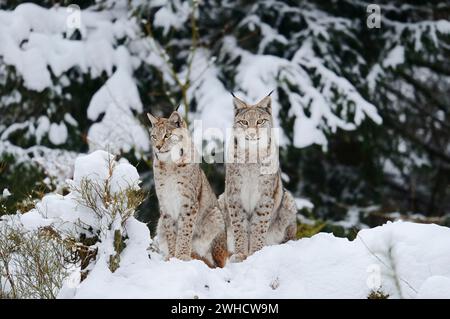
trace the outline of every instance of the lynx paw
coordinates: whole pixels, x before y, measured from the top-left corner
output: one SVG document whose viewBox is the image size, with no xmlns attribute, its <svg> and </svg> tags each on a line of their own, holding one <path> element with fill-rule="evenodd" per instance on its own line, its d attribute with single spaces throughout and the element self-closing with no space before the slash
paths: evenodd
<svg viewBox="0 0 450 319">
<path fill-rule="evenodd" d="M 192 259 L 190 255 L 186 254 L 179 254 L 181 255 L 177 255 L 176 258 L 181 260 L 184 261 L 190 261 Z"/>
<path fill-rule="evenodd" d="M 164 257 L 164 261 L 169 261 L 170 259 L 176 257 L 173 255 L 167 255 Z"/>
<path fill-rule="evenodd" d="M 233 254 L 230 258 L 230 262 L 235 263 L 241 262 L 245 260 L 247 257 L 246 255 L 241 253 L 236 253 L 238 254 Z"/>
</svg>

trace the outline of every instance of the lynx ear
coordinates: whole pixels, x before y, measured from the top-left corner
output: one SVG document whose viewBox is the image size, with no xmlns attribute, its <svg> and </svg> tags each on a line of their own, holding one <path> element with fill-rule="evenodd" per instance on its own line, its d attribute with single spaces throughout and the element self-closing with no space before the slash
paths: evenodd
<svg viewBox="0 0 450 319">
<path fill-rule="evenodd" d="M 178 111 L 173 111 L 169 118 L 169 121 L 175 124 L 175 126 L 179 127 L 186 127 L 186 124 L 181 115 Z"/>
<path fill-rule="evenodd" d="M 232 97 L 233 95 L 233 100 L 234 110 L 237 111 L 244 108 L 248 107 L 246 103 L 238 98 L 231 92 Z"/>
<path fill-rule="evenodd" d="M 269 94 L 256 104 L 256 106 L 266 109 L 270 114 L 271 112 L 271 99 L 270 95 L 273 91 L 269 93 Z"/>
<path fill-rule="evenodd" d="M 150 121 L 152 126 L 154 126 L 158 120 L 158 118 L 157 118 L 150 113 L 147 113 L 147 116 Z"/>
</svg>

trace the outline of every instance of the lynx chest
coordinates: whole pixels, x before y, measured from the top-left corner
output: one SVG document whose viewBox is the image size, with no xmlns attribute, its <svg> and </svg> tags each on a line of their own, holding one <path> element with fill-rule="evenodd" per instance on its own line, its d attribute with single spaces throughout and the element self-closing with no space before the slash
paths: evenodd
<svg viewBox="0 0 450 319">
<path fill-rule="evenodd" d="M 181 177 L 172 175 L 173 176 L 161 176 L 157 180 L 156 190 L 159 203 L 162 209 L 176 221 L 181 212 L 182 206 L 183 193 L 185 190 L 183 179 Z"/>
<path fill-rule="evenodd" d="M 259 166 L 255 165 L 254 167 L 253 165 L 248 167 L 240 169 L 241 177 L 241 191 L 240 193 L 242 205 L 247 214 L 252 214 L 261 196 L 260 191 L 260 175 Z"/>
</svg>

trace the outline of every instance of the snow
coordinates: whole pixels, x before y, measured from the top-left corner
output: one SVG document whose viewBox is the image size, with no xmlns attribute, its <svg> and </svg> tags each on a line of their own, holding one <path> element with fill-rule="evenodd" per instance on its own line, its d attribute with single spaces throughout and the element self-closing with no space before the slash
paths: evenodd
<svg viewBox="0 0 450 319">
<path fill-rule="evenodd" d="M 241 91 L 233 92 L 248 104 L 253 104 L 258 102 L 278 86 L 277 77 L 281 69 L 288 68 L 290 64 L 288 60 L 271 55 L 255 55 L 240 48 L 237 44 L 235 39 L 231 37 L 227 37 L 224 42 L 226 51 L 233 57 L 239 57 L 242 59 L 237 69 L 236 80 Z M 272 112 L 274 120 L 274 126 L 279 128 L 279 120 L 278 115 L 280 106 L 277 100 L 277 93 L 273 91 L 272 98 Z M 285 139 L 282 139 L 282 144 L 285 144 Z"/>
<path fill-rule="evenodd" d="M 127 48 L 116 43 L 126 35 L 131 40 L 135 38 L 138 32 L 136 21 L 123 16 L 117 18 L 108 10 L 101 11 L 81 10 L 80 23 L 81 40 L 71 40 L 70 36 L 74 30 L 69 25 L 71 11 L 64 7 L 56 7 L 47 9 L 31 3 L 19 4 L 13 11 L 0 11 L 0 54 L 5 64 L 13 66 L 22 77 L 26 88 L 40 92 L 47 88 L 57 89 L 52 80 L 51 74 L 60 79 L 63 85 L 65 73 L 74 67 L 94 78 L 105 74 L 109 77 L 104 86 L 93 96 L 88 108 L 88 118 L 95 122 L 101 113 L 107 113 L 103 121 L 92 125 L 87 135 L 91 150 L 108 149 L 114 153 L 127 152 L 134 148 L 138 157 L 144 152 L 149 150 L 148 139 L 145 131 L 131 111 L 142 112 L 142 106 L 132 73 L 138 65 L 131 59 Z M 49 123 L 44 121 L 37 132 L 36 139 L 40 142 L 44 134 L 48 131 L 50 141 L 57 146 L 63 144 L 67 138 L 67 129 L 63 123 L 54 123 L 48 128 Z M 76 125 L 72 119 L 66 117 L 69 124 Z"/>
<path fill-rule="evenodd" d="M 276 41 L 285 45 L 288 45 L 288 40 L 282 35 L 281 35 L 268 24 L 261 21 L 260 17 L 254 14 L 246 17 L 239 23 L 239 27 L 246 25 L 248 26 L 251 32 L 254 32 L 256 27 L 258 27 L 262 35 L 262 40 L 259 45 L 258 54 L 263 54 L 265 49 L 267 45 L 274 41 Z"/>
<path fill-rule="evenodd" d="M 63 144 L 67 141 L 68 135 L 68 131 L 66 125 L 62 122 L 58 123 L 60 124 L 53 123 L 50 125 L 49 134 L 48 134 L 50 142 L 55 145 L 59 145 Z"/>
<path fill-rule="evenodd" d="M 441 33 L 444 34 L 450 34 L 450 22 L 447 20 L 443 20 L 443 19 L 435 22 L 436 29 Z"/>
<path fill-rule="evenodd" d="M 72 126 L 77 127 L 78 125 L 78 123 L 70 113 L 66 113 L 64 116 L 64 120 L 69 124 Z"/>
<path fill-rule="evenodd" d="M 367 85 L 369 89 L 369 91 L 373 94 L 375 93 L 375 89 L 377 86 L 377 81 L 380 77 L 384 75 L 384 72 L 380 65 L 381 64 L 376 63 L 371 69 L 368 75 L 367 76 Z"/>
<path fill-rule="evenodd" d="M 40 144 L 41 141 L 44 136 L 44 135 L 48 133 L 50 129 L 50 122 L 47 116 L 42 116 L 38 119 L 37 124 L 37 126 L 35 131 L 35 135 L 37 143 L 38 144 Z"/>
<path fill-rule="evenodd" d="M 139 190 L 140 177 L 135 167 L 131 165 L 126 161 L 124 161 L 116 165 L 111 176 L 110 185 L 111 183 L 111 190 L 112 194 L 117 194 L 121 192 L 125 189 L 130 188 L 135 190 Z"/>
<path fill-rule="evenodd" d="M 42 201 L 38 203 L 34 209 L 19 216 L 20 222 L 26 230 L 35 230 L 41 227 L 50 226 L 54 227 L 64 234 L 80 233 L 85 232 L 82 225 L 89 225 L 98 228 L 98 222 L 93 211 L 86 207 L 78 203 L 78 198 L 72 194 L 64 196 L 57 194 L 50 194 L 43 197 Z"/>
<path fill-rule="evenodd" d="M 284 91 L 288 96 L 290 107 L 288 116 L 295 118 L 293 139 L 292 143 L 295 147 L 302 148 L 316 143 L 326 149 L 327 143 L 326 131 L 333 133 L 339 128 L 345 130 L 355 130 L 361 123 L 363 119 L 368 118 L 378 124 L 382 124 L 382 119 L 378 113 L 376 107 L 364 99 L 347 79 L 337 74 L 325 66 L 321 58 L 317 57 L 313 49 L 313 44 L 311 40 L 305 40 L 294 55 L 291 60 L 268 54 L 253 54 L 239 47 L 234 38 L 227 36 L 224 41 L 224 51 L 234 59 L 240 58 L 242 62 L 238 65 L 235 80 L 241 90 L 234 92 L 245 101 L 252 104 L 264 97 L 274 88 L 278 88 Z M 276 90 L 272 96 L 272 104 L 275 128 L 280 126 L 279 110 L 280 106 Z M 336 114 L 335 90 L 341 93 L 341 102 L 345 102 L 343 114 Z M 310 70 L 314 70 L 321 82 L 320 86 L 313 84 L 313 78 Z M 284 146 L 290 143 L 284 133 L 280 138 L 280 145 Z M 355 114 L 352 119 L 346 119 L 346 111 L 351 111 Z M 309 109 L 310 116 L 306 115 L 305 109 Z M 227 119 L 227 115 L 222 118 Z"/>
<path fill-rule="evenodd" d="M 422 285 L 416 298 L 425 299 L 450 299 L 450 278 L 442 276 L 432 276 L 426 280 Z"/>
<path fill-rule="evenodd" d="M 138 21 L 133 18 L 128 19 L 125 3 L 120 2 L 114 10 L 80 10 L 80 40 L 73 40 L 69 38 L 75 28 L 69 25 L 71 11 L 63 7 L 47 9 L 28 3 L 20 4 L 14 11 L 0 11 L 0 53 L 6 65 L 14 66 L 23 79 L 25 88 L 40 92 L 48 88 L 59 90 L 66 85 L 71 85 L 65 72 L 74 68 L 94 79 L 106 74 L 107 79 L 103 86 L 92 96 L 87 111 L 87 116 L 93 123 L 89 128 L 87 136 L 89 151 L 103 149 L 115 154 L 126 153 L 134 150 L 134 155 L 140 160 L 150 149 L 147 129 L 139 121 L 136 116 L 144 111 L 133 73 L 143 63 L 149 64 L 160 71 L 167 87 L 177 86 L 170 65 L 170 58 L 159 43 L 150 37 L 142 37 Z M 350 21 L 331 17 L 320 11 L 307 6 L 304 10 L 290 8 L 282 4 L 279 10 L 289 10 L 304 17 L 312 34 L 301 41 L 302 47 L 292 55 L 292 59 L 266 54 L 267 48 L 277 42 L 284 46 L 290 46 L 292 40 L 281 34 L 254 14 L 250 14 L 240 22 L 240 27 L 260 30 L 262 37 L 256 54 L 241 48 L 232 36 L 225 37 L 223 47 L 217 57 L 206 48 L 198 48 L 188 54 L 192 61 L 190 72 L 185 66 L 176 75 L 184 81 L 189 76 L 188 102 L 196 101 L 197 110 L 190 118 L 202 120 L 203 130 L 209 134 L 205 139 L 211 140 L 218 135 L 216 131 L 231 127 L 233 112 L 229 88 L 223 83 L 224 71 L 217 66 L 216 59 L 240 59 L 232 83 L 236 84 L 233 90 L 246 101 L 254 103 L 276 88 L 288 95 L 290 106 L 288 117 L 295 117 L 293 140 L 289 141 L 284 134 L 280 136 L 280 145 L 285 146 L 291 143 L 299 149 L 316 143 L 326 149 L 327 134 L 337 129 L 354 130 L 365 117 L 379 124 L 381 120 L 374 106 L 362 98 L 355 87 L 330 68 L 312 48 L 314 36 L 330 36 L 328 29 L 330 25 L 342 31 L 349 26 Z M 181 1 L 151 1 L 148 6 L 155 9 L 153 25 L 167 35 L 170 30 L 184 28 L 192 12 L 190 3 Z M 62 123 L 49 123 L 44 120 L 35 134 L 39 143 L 47 132 L 50 140 L 56 146 L 64 144 L 66 135 Z M 276 128 L 280 126 L 279 112 L 281 105 L 277 90 L 272 95 L 273 114 Z M 343 94 L 348 105 L 336 114 L 333 92 L 336 90 Z M 76 121 L 65 115 L 65 123 L 76 127 Z M 311 69 L 315 69 L 314 78 L 320 76 L 320 85 L 314 84 Z M 355 115 L 353 119 L 347 119 L 347 111 Z M 126 35 L 127 41 L 121 41 Z"/>
<path fill-rule="evenodd" d="M 138 190 L 140 181 L 138 171 L 125 160 L 116 161 L 112 154 L 134 150 L 137 158 L 150 149 L 147 130 L 135 117 L 144 110 L 133 73 L 142 62 L 160 69 L 165 83 L 174 87 L 175 81 L 159 44 L 148 37 L 140 38 L 138 22 L 124 15 L 117 16 L 108 10 L 99 11 L 85 10 L 81 12 L 80 40 L 70 40 L 71 30 L 67 25 L 68 11 L 63 7 L 47 9 L 25 2 L 12 11 L 0 11 L 0 54 L 3 64 L 14 67 L 23 80 L 25 89 L 41 92 L 62 89 L 54 83 L 53 75 L 62 87 L 71 83 L 65 73 L 73 67 L 94 78 L 105 75 L 107 80 L 91 98 L 87 111 L 88 119 L 93 122 L 87 134 L 90 154 L 78 156 L 72 152 L 44 147 L 39 145 L 23 149 L 12 144 L 7 140 L 11 133 L 22 130 L 35 135 L 38 145 L 46 136 L 54 146 L 62 145 L 69 139 L 67 125 L 78 126 L 77 121 L 68 113 L 64 114 L 64 122 L 52 123 L 48 116 L 41 116 L 34 125 L 31 120 L 2 129 L 0 149 L 12 154 L 20 161 L 37 162 L 60 186 L 69 178 L 70 193 L 64 196 L 55 193 L 44 196 L 31 211 L 7 217 L 18 220 L 27 231 L 51 225 L 64 234 L 97 231 L 106 223 L 110 226 L 100 237 L 98 256 L 87 279 L 81 284 L 78 270 L 73 272 L 60 292 L 59 298 L 160 298 L 164 297 L 183 298 L 366 298 L 370 291 L 380 289 L 394 298 L 450 298 L 450 230 L 446 227 L 405 222 L 389 223 L 380 227 L 361 230 L 354 242 L 325 233 L 281 245 L 266 247 L 240 264 L 229 264 L 223 269 L 209 269 L 200 261 L 183 262 L 175 259 L 163 261 L 161 256 L 148 248 L 153 244 L 147 226 L 132 217 L 123 222 L 118 216 L 101 218 L 92 209 L 81 204 L 80 186 L 85 179 L 102 185 L 107 182 L 111 194 L 119 195 L 129 188 Z M 328 56 L 332 56 L 315 38 L 331 38 L 330 25 L 337 30 L 344 30 L 351 21 L 331 17 L 317 10 L 306 9 L 302 11 L 310 36 L 301 35 L 293 40 L 302 45 L 296 52 L 286 52 L 290 59 L 264 53 L 273 41 L 290 47 L 291 41 L 251 14 L 241 21 L 240 28 L 247 24 L 252 31 L 258 27 L 262 37 L 256 54 L 241 48 L 234 37 L 226 36 L 218 58 L 207 48 L 197 48 L 192 60 L 192 71 L 181 68 L 179 76 L 183 81 L 189 73 L 191 86 L 187 93 L 189 102 L 196 100 L 197 111 L 191 118 L 203 120 L 203 129 L 224 129 L 231 126 L 233 113 L 231 96 L 221 78 L 227 74 L 215 64 L 216 58 L 240 62 L 234 72 L 235 93 L 250 103 L 255 103 L 276 87 L 287 96 L 289 106 L 288 117 L 294 118 L 293 141 L 282 135 L 281 145 L 290 143 L 299 148 L 315 144 L 327 147 L 327 135 L 340 129 L 353 130 L 367 118 L 380 125 L 382 121 L 375 106 L 361 96 L 357 87 L 341 75 Z M 171 28 L 182 29 L 188 21 L 191 10 L 188 2 L 153 1 L 149 6 L 156 7 L 154 25 L 167 35 Z M 379 78 L 388 74 L 385 69 L 395 68 L 405 62 L 406 43 L 393 46 L 387 40 L 384 60 L 372 66 L 367 78 L 369 90 L 373 93 Z M 437 33 L 450 34 L 450 22 L 443 21 L 396 25 L 399 35 L 406 29 L 411 31 L 416 51 L 422 50 L 422 34 L 427 33 L 437 44 Z M 107 265 L 112 250 L 112 233 L 123 225 L 127 240 L 118 271 L 111 273 Z M 272 96 L 275 127 L 280 125 L 281 96 L 276 90 Z M 340 225 L 351 226 L 358 224 L 360 209 L 352 208 Z M 16 92 L 7 97 L 1 97 L 1 105 L 20 102 L 21 94 Z M 296 198 L 297 209 L 313 209 L 313 204 L 306 199 Z M 384 170 L 397 176 L 401 173 L 391 161 L 385 160 Z M 401 93 L 411 96 L 411 88 L 401 86 Z M 5 187 L 1 198 L 9 197 L 10 193 Z M 335 90 L 343 96 L 335 101 Z M 211 139 L 219 134 L 209 131 Z M 309 220 L 299 216 L 301 223 Z M 417 76 L 427 78 L 422 71 Z M 354 73 L 360 72 L 355 64 Z"/>
<path fill-rule="evenodd" d="M 68 234 L 76 232 L 84 232 L 87 224 L 95 230 L 100 228 L 102 222 L 106 222 L 105 218 L 100 221 L 95 211 L 83 204 L 80 192 L 83 181 L 87 180 L 96 186 L 108 185 L 112 194 L 117 194 L 131 188 L 137 189 L 140 182 L 136 168 L 124 160 L 117 162 L 112 155 L 104 151 L 99 150 L 89 154 L 78 156 L 75 161 L 74 167 L 73 179 L 67 181 L 72 192 L 64 196 L 52 193 L 45 195 L 36 205 L 34 209 L 19 216 L 21 224 L 28 230 L 34 230 L 40 227 L 52 225 L 64 234 Z M 99 203 L 99 194 L 93 194 L 93 196 Z"/>
<path fill-rule="evenodd" d="M 202 121 L 203 130 L 214 129 L 219 129 L 224 135 L 226 128 L 232 127 L 233 117 L 232 97 L 229 91 L 225 88 L 223 83 L 218 79 L 219 73 L 214 63 L 214 57 L 211 56 L 211 52 L 205 49 L 198 49 L 195 54 L 193 59 L 190 80 L 192 85 L 188 91 L 188 96 L 197 100 L 199 110 L 197 118 Z"/>
<path fill-rule="evenodd" d="M 65 40 L 62 33 L 68 31 L 66 24 L 69 13 L 65 8 L 54 8 L 49 10 L 30 3 L 25 3 L 16 7 L 15 11 L 2 11 L 0 22 L 0 53 L 4 58 L 7 64 L 14 65 L 24 78 L 25 86 L 32 90 L 41 91 L 52 85 L 51 77 L 47 65 L 57 76 L 74 66 L 78 66 L 85 71 L 88 64 L 94 64 L 95 58 L 91 60 L 86 55 L 85 42 Z M 85 25 L 98 29 L 107 22 L 101 14 L 95 16 L 82 14 L 82 18 Z M 26 42 L 21 46 L 22 41 Z"/>
<path fill-rule="evenodd" d="M 405 60 L 405 49 L 403 46 L 399 45 L 393 49 L 389 52 L 386 58 L 383 62 L 383 66 L 386 67 L 390 67 L 394 68 L 401 64 L 403 64 Z"/>
<path fill-rule="evenodd" d="M 149 139 L 145 129 L 133 115 L 132 110 L 138 112 L 142 112 L 143 108 L 136 85 L 132 77 L 132 67 L 131 58 L 127 50 L 122 46 L 117 49 L 115 57 L 118 67 L 114 74 L 110 77 L 101 89 L 95 93 L 88 107 L 87 115 L 89 119 L 96 120 L 103 112 L 105 115 L 101 122 L 95 123 L 90 127 L 88 135 L 91 150 L 102 149 L 108 149 L 109 152 L 117 153 L 121 150 L 128 152 L 133 146 L 139 151 L 149 151 Z"/>
<path fill-rule="evenodd" d="M 99 238 L 97 259 L 90 266 L 90 273 L 83 282 L 79 282 L 79 268 L 67 278 L 57 297 L 62 298 L 366 298 L 372 290 L 381 290 L 392 298 L 411 298 L 448 297 L 450 278 L 450 228 L 429 224 L 422 224 L 399 221 L 374 228 L 361 230 L 354 241 L 324 233 L 279 245 L 265 247 L 241 263 L 229 263 L 222 269 L 210 269 L 202 262 L 195 260 L 187 262 L 174 259 L 167 261 L 153 249 L 153 243 L 147 226 L 133 217 L 121 221 L 119 216 L 101 215 L 84 205 L 79 190 L 82 181 L 86 179 L 109 188 L 110 193 L 118 196 L 130 188 L 139 189 L 139 176 L 135 168 L 123 159 L 118 161 L 110 154 L 101 150 L 76 158 L 73 180 L 69 181 L 70 193 L 64 196 L 57 194 L 47 194 L 30 212 L 11 216 L 2 222 L 15 219 L 27 230 L 34 230 L 40 227 L 51 226 L 59 230 L 61 234 L 99 233 Z M 126 246 L 120 255 L 120 267 L 113 273 L 109 270 L 108 261 L 113 251 L 112 240 L 115 229 L 120 229 L 126 237 Z M 297 197 L 296 202 L 299 208 L 311 208 L 313 203 Z M 108 208 L 102 206 L 96 198 L 101 211 L 107 212 Z"/>
<path fill-rule="evenodd" d="M 5 134 L 0 137 L 0 150 L 13 155 L 17 163 L 27 163 L 31 162 L 37 164 L 42 168 L 48 177 L 51 177 L 57 188 L 64 187 L 65 180 L 73 176 L 73 166 L 77 153 L 61 149 L 51 149 L 47 147 L 39 145 L 32 146 L 25 149 L 15 145 L 6 140 L 5 140 L 8 134 Z M 13 125 L 17 128 L 21 126 Z M 7 132 L 5 129 L 4 133 Z"/>
<path fill-rule="evenodd" d="M 165 2 L 163 6 L 156 12 L 154 18 L 154 22 L 153 22 L 155 26 L 163 28 L 163 34 L 166 35 L 172 27 L 177 30 L 181 29 L 189 18 L 191 11 L 189 3 L 184 1 L 175 1 L 173 2 Z M 158 5 L 156 2 L 152 5 Z"/>
<path fill-rule="evenodd" d="M 312 237 L 286 243 L 282 245 L 266 247 L 241 263 L 228 265 L 222 269 L 210 269 L 200 261 L 185 262 L 174 259 L 167 262 L 162 260 L 159 255 L 152 253 L 151 258 L 147 258 L 146 247 L 149 241 L 148 231 L 133 219 L 132 227 L 136 227 L 135 237 L 130 237 L 128 245 L 121 256 L 122 265 L 114 274 L 105 270 L 93 272 L 84 282 L 71 289 L 70 294 L 60 295 L 61 298 L 241 298 L 366 298 L 372 289 L 380 289 L 392 298 L 411 298 L 427 296 L 430 287 L 438 287 L 433 296 L 448 297 L 448 285 L 450 278 L 448 267 L 450 260 L 450 229 L 441 226 L 401 222 L 389 223 L 380 227 L 361 231 L 354 241 L 335 237 L 330 234 L 321 233 Z M 380 275 L 381 288 L 375 284 L 371 277 Z M 435 281 L 436 276 L 441 276 L 440 283 Z M 276 281 L 276 289 L 271 288 Z M 131 226 L 128 231 L 132 235 Z"/>
<path fill-rule="evenodd" d="M 302 198 L 295 198 L 295 200 L 296 206 L 298 210 L 305 209 L 311 210 L 314 208 L 314 204 L 310 201 L 308 199 Z"/>
<path fill-rule="evenodd" d="M 6 188 L 4 188 L 2 193 L 2 197 L 5 198 L 10 197 L 8 196 L 12 196 L 11 195 L 10 191 Z"/>
<path fill-rule="evenodd" d="M 415 53 L 423 54 L 426 50 L 423 46 L 423 42 L 432 43 L 435 47 L 439 46 L 438 34 L 445 36 L 450 33 L 450 22 L 446 20 L 425 21 L 413 22 L 400 22 L 391 20 L 383 15 L 383 23 L 386 27 L 386 42 L 383 51 L 384 60 L 374 64 L 371 69 L 367 77 L 367 84 L 372 95 L 376 94 L 376 82 L 381 81 L 391 73 L 386 71 L 390 68 L 395 69 L 400 65 L 405 63 L 405 50 L 411 50 Z M 420 72 L 414 71 L 415 77 L 420 78 Z M 408 94 L 407 96 L 415 99 L 414 95 Z M 424 78 L 423 81 L 427 81 L 430 76 Z M 417 67 L 411 66 L 412 70 Z M 402 87 L 402 93 L 405 93 Z M 397 102 L 394 99 L 393 103 Z"/>
<path fill-rule="evenodd" d="M 332 224 L 341 226 L 347 229 L 351 229 L 354 227 L 359 226 L 360 222 L 360 212 L 357 208 L 353 207 L 350 207 L 347 212 L 345 219 L 341 220 L 342 221 L 335 222 Z"/>
<path fill-rule="evenodd" d="M 73 179 L 73 183 L 76 187 L 80 187 L 82 182 L 84 178 L 88 178 L 90 181 L 101 183 L 107 179 L 110 173 L 109 169 L 114 159 L 112 155 L 104 151 L 99 150 L 92 153 L 85 155 L 79 155 L 75 161 L 75 165 Z"/>
</svg>

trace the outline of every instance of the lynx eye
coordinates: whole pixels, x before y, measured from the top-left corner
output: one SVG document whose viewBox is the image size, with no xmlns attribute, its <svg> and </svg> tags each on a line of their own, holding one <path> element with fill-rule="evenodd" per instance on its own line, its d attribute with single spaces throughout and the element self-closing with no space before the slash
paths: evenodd
<svg viewBox="0 0 450 319">
<path fill-rule="evenodd" d="M 265 119 L 261 119 L 257 121 L 258 126 L 259 125 L 262 125 L 268 121 Z"/>
<path fill-rule="evenodd" d="M 164 138 L 167 139 L 171 137 L 169 136 L 173 135 L 169 132 L 165 134 Z"/>
<path fill-rule="evenodd" d="M 248 121 L 244 120 L 241 120 L 237 122 L 239 123 L 239 124 L 244 126 L 248 126 Z"/>
</svg>

